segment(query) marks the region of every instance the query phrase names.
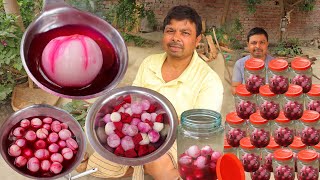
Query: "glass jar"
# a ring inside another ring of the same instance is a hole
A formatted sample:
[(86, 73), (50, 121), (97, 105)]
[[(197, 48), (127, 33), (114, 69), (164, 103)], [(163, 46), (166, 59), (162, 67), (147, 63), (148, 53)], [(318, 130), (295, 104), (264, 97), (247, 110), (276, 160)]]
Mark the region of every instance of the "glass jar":
[(289, 79), (290, 75), (288, 67), (288, 63), (286, 60), (280, 59), (274, 59), (269, 62), (267, 74), (268, 75), (268, 79), (270, 90), (275, 94), (283, 94), (288, 90), (289, 86)]
[(299, 57), (296, 58), (295, 57), (291, 63), (292, 73), (291, 85), (292, 84), (293, 84), (301, 86), (303, 89), (303, 93), (307, 93), (310, 91), (312, 83), (312, 72), (311, 63), (308, 59)]
[(310, 91), (309, 91), (305, 97), (305, 109), (309, 110), (313, 110), (318, 112), (319, 114), (320, 112), (320, 84), (313, 84)]
[(301, 87), (296, 85), (291, 85), (290, 83), (288, 91), (286, 92), (284, 97), (283, 100), (283, 107), (282, 109), (284, 113), (285, 117), (286, 117), (291, 120), (296, 120), (300, 119), (303, 113), (304, 108), (303, 103), (304, 101)]
[(193, 109), (185, 111), (181, 114), (181, 122), (178, 128), (177, 139), (178, 169), (181, 177), (184, 179), (216, 179), (216, 164), (219, 157), (221, 157), (223, 151), (224, 137), (224, 129), (221, 124), (221, 115), (215, 111), (204, 109)]
[(250, 121), (249, 129), (248, 131), (250, 138), (251, 143), (257, 148), (261, 148), (265, 147), (269, 144), (270, 140), (270, 130), (269, 121), (261, 117), (259, 113), (255, 112), (257, 113), (252, 114), (249, 119)]
[(233, 147), (239, 147), (240, 141), (243, 137), (246, 137), (246, 130), (247, 132), (246, 122), (245, 120), (238, 117), (236, 112), (231, 112), (226, 115), (225, 131), (226, 137), (228, 144), (232, 146)]
[(266, 79), (265, 65), (264, 61), (260, 59), (252, 58), (245, 62), (245, 65), (244, 76), (246, 88), (250, 93), (254, 94), (258, 94), (260, 86), (264, 85), (266, 82), (265, 77)]
[(269, 172), (265, 167), (266, 166), (260, 166), (258, 170), (254, 172), (252, 172), (250, 173), (251, 177), (252, 180), (269, 180), (271, 176), (270, 170)]
[(242, 138), (240, 142), (239, 157), (240, 161), (241, 161), (245, 171), (248, 172), (254, 172), (259, 169), (260, 163), (260, 154), (259, 149), (255, 148), (251, 143), (249, 138), (247, 137), (243, 138)]
[(300, 137), (295, 136), (294, 139), (293, 143), (288, 147), (292, 150), (293, 154), (293, 156), (295, 164), (295, 170), (297, 173), (297, 154), (302, 150), (306, 149), (308, 147), (304, 144), (303, 144)]
[(320, 143), (316, 144), (318, 145), (313, 146), (313, 148), (318, 154), (319, 168), (319, 172), (320, 170)]
[(235, 108), (238, 116), (241, 118), (246, 120), (250, 118), (248, 117), (255, 112), (256, 112), (256, 97), (255, 95), (250, 93), (246, 88), (244, 84), (241, 84), (236, 87), (236, 95), (234, 96), (235, 104)]
[(319, 113), (315, 111), (309, 110), (305, 110), (307, 111), (304, 111), (303, 115), (298, 123), (297, 128), (297, 133), (299, 137), (300, 137), (302, 142), (308, 146), (313, 146), (319, 143), (320, 141), (320, 120), (319, 122), (320, 117)]
[(295, 135), (295, 121), (289, 119), (285, 117), (283, 111), (281, 111), (278, 117), (272, 127), (273, 136), (276, 143), (280, 145), (281, 146), (287, 147), (288, 146), (293, 142)]
[(225, 137), (224, 142), (224, 152), (223, 150), (224, 154), (229, 153), (231, 153), (238, 157), (237, 150), (238, 148), (237, 147), (233, 147), (230, 145), (228, 143), (226, 139)]
[(280, 107), (279, 96), (270, 91), (269, 85), (264, 85), (260, 87), (259, 91), (259, 95), (257, 99), (258, 104), (259, 108), (260, 115), (265, 119), (270, 120), (275, 120), (279, 115), (280, 111)]
[(263, 163), (262, 163), (265, 168), (270, 172), (273, 172), (272, 163), (273, 155), (274, 151), (275, 151), (281, 148), (274, 140), (273, 136), (270, 140), (270, 142), (267, 147), (262, 150), (261, 154)]
[(298, 175), (298, 180), (318, 180), (319, 174), (319, 167), (318, 154), (316, 151), (307, 149), (308, 150), (303, 150), (298, 153), (298, 160), (297, 164), (298, 170), (297, 177)]
[(295, 178), (294, 163), (293, 156), (293, 152), (289, 149), (279, 149), (274, 152), (274, 159), (273, 164), (274, 176), (275, 180), (283, 180), (281, 179), (290, 180), (294, 180)]

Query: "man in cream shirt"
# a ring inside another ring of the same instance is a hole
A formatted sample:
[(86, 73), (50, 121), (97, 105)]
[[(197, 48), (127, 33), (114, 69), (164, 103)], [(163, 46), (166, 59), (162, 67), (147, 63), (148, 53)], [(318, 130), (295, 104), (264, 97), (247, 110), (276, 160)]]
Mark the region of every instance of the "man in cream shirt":
[[(211, 109), (220, 112), (223, 98), (223, 85), (218, 75), (200, 58), (195, 50), (201, 39), (200, 35), (202, 28), (201, 19), (195, 10), (187, 6), (176, 6), (169, 11), (163, 23), (164, 31), (162, 43), (165, 53), (161, 54), (152, 55), (146, 58), (140, 66), (135, 79), (132, 85), (148, 88), (157, 91), (166, 97), (173, 105), (179, 117), (183, 111), (198, 108)], [(134, 170), (126, 166), (116, 164), (103, 159), (96, 153), (89, 158), (88, 168), (97, 167), (100, 163), (104, 172), (100, 171), (93, 175), (100, 177), (120, 177), (124, 175), (129, 175), (133, 173), (133, 179), (142, 179), (143, 171), (151, 175), (156, 180), (168, 180), (177, 179), (179, 175), (176, 165), (176, 144), (167, 153), (158, 159), (141, 167), (134, 167)]]
[[(152, 89), (162, 94), (172, 103), (176, 110), (179, 117), (183, 111), (190, 109), (201, 108), (214, 110), (220, 113), (223, 99), (223, 85), (218, 75), (200, 58), (195, 50), (201, 39), (200, 33), (202, 29), (201, 18), (194, 9), (186, 6), (176, 6), (169, 11), (164, 21), (164, 32), (162, 42), (165, 53), (161, 54), (152, 55), (146, 58), (141, 64), (135, 79), (133, 85)], [(145, 171), (156, 179), (173, 179), (178, 173), (167, 154), (155, 161), (145, 165)]]

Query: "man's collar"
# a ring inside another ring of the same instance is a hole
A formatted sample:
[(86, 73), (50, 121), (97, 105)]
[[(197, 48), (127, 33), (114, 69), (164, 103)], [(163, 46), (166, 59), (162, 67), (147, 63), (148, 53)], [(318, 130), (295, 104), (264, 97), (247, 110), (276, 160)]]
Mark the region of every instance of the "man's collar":
[[(196, 49), (193, 54), (192, 58), (188, 66), (187, 67), (180, 76), (176, 79), (173, 81), (181, 82), (183, 82), (182, 83), (187, 81), (189, 76), (191, 75), (192, 67), (196, 62), (199, 57), (196, 51)], [(162, 76), (161, 69), (165, 60), (166, 60), (167, 54), (168, 53), (163, 53), (161, 58), (150, 66), (150, 70), (153, 71), (158, 78), (163, 79)]]

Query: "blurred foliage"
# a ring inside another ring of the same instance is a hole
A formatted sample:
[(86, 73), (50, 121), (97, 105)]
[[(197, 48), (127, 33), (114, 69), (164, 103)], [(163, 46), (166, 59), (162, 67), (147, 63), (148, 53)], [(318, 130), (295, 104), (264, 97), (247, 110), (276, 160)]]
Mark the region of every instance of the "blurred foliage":
[(146, 9), (146, 5), (150, 4), (144, 2), (138, 3), (137, 4), (135, 0), (119, 0), (117, 4), (113, 5), (107, 13), (106, 17), (107, 21), (108, 21), (124, 32), (128, 32), (132, 31), (135, 26), (139, 23), (139, 20), (146, 17), (151, 28), (154, 28), (156, 25), (156, 21), (154, 12)]
[[(18, 17), (13, 15), (6, 15), (4, 8), (3, 3), (0, 3), (0, 66), (0, 104), (5, 102), (10, 96), (12, 92), (13, 88), (16, 84), (22, 83), (27, 81), (27, 76), (25, 71), (24, 71), (20, 55), (20, 44), (22, 37), (23, 33), (19, 26), (16, 23)], [(39, 12), (43, 1), (21, 0), (17, 0), (18, 4), (20, 7), (21, 16), (25, 27), (29, 25), (36, 16), (35, 12)]]
[(82, 128), (83, 126), (84, 128), (86, 117), (90, 108), (91, 104), (88, 103), (82, 100), (72, 100), (72, 101), (67, 103), (62, 106), (62, 109), (66, 110), (69, 113), (78, 121)]
[(302, 54), (302, 48), (301, 50), (299, 39), (295, 38), (293, 39), (289, 39), (280, 43), (275, 47), (274, 52), (276, 55), (281, 56), (290, 57), (294, 57)]
[[(317, 0), (303, 0), (302, 2), (298, 4), (298, 6), (299, 10), (308, 12), (309, 11), (315, 10), (314, 9), (316, 1)], [(259, 4), (261, 4), (267, 0), (246, 0), (247, 4), (248, 12), (251, 13), (255, 13), (256, 11), (256, 6)], [(297, 1), (295, 1), (290, 4), (292, 4), (293, 3)], [(287, 0), (283, 0), (285, 1)]]
[[(240, 49), (244, 46), (241, 43), (241, 41), (244, 29), (239, 19), (237, 18), (231, 21), (227, 21), (225, 24), (218, 28), (215, 28), (216, 35), (219, 43), (220, 45), (232, 48), (233, 49)], [(213, 33), (211, 28), (209, 28), (205, 34), (208, 35), (210, 34), (214, 38)]]

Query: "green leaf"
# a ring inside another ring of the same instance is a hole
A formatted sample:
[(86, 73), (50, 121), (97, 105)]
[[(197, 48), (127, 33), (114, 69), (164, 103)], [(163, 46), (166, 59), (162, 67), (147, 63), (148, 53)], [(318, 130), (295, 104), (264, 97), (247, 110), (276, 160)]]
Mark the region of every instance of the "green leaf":
[(8, 40), (6, 41), (8, 46), (11, 47), (15, 47), (15, 43), (13, 39)]

